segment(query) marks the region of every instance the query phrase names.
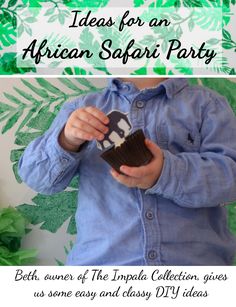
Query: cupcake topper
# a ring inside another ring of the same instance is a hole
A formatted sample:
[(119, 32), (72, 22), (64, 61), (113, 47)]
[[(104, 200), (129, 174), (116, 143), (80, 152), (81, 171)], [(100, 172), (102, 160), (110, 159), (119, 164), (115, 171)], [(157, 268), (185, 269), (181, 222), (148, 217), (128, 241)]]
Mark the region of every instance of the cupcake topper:
[(117, 110), (113, 110), (107, 114), (108, 118), (109, 118), (109, 122), (108, 126), (109, 130), (102, 141), (97, 141), (97, 147), (102, 150), (106, 149), (112, 146), (113, 145), (115, 145), (115, 147), (119, 146), (125, 141), (125, 137), (126, 137), (130, 134), (132, 127), (132, 126), (128, 118), (128, 113), (123, 113)]

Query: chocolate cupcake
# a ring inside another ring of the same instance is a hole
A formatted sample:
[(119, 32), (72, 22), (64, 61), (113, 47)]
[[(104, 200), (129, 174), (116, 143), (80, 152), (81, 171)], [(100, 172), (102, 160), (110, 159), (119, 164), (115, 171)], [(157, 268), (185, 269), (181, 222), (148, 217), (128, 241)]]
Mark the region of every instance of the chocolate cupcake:
[(121, 165), (136, 166), (136, 167), (148, 164), (151, 160), (153, 156), (145, 144), (145, 137), (143, 131), (140, 129), (132, 133), (131, 134), (132, 126), (128, 117), (128, 113), (124, 113), (118, 110), (113, 110), (107, 114), (109, 121), (108, 126), (109, 130), (102, 141), (97, 141), (97, 147), (103, 151), (101, 157), (117, 171), (120, 172)]
[(136, 166), (136, 167), (148, 164), (151, 160), (153, 156), (145, 144), (145, 137), (143, 131), (140, 129), (125, 137), (125, 141), (118, 146), (114, 145), (110, 148), (102, 153), (101, 157), (118, 172), (120, 173), (120, 169), (121, 165)]

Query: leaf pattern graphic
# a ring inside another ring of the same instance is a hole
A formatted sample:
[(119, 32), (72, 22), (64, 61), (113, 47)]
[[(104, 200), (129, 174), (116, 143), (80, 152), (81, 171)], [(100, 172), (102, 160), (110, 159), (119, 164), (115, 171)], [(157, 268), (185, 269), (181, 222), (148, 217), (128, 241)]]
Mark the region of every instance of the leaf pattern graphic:
[(94, 74), (90, 71), (86, 71), (85, 69), (78, 67), (66, 67), (63, 71), (63, 73), (61, 74), (66, 75), (91, 75)]
[(3, 47), (8, 47), (13, 44), (15, 44), (16, 40), (16, 31), (13, 27), (12, 23), (7, 21), (3, 22), (5, 23), (1, 22), (0, 23), (0, 50), (2, 50), (5, 48)]
[(17, 64), (16, 53), (14, 52), (10, 52), (8, 53), (4, 53), (2, 57), (0, 57), (0, 75), (5, 75), (20, 74), (24, 74), (28, 72), (36, 72), (36, 69), (33, 67), (18, 67)]
[(96, 7), (102, 7), (107, 5), (109, 1), (110, 0), (63, 0), (63, 2), (66, 6), (71, 7), (89, 7), (87, 8)]
[(106, 27), (102, 27), (98, 28), (98, 32), (100, 33), (100, 37), (101, 37), (103, 41), (107, 39), (109, 39), (113, 42), (112, 47), (111, 49), (114, 50), (118, 48), (124, 48), (130, 40), (131, 38), (131, 34), (127, 27), (121, 33), (118, 28), (119, 22), (120, 21), (116, 20), (116, 24), (111, 28)]
[(209, 9), (207, 7), (206, 9), (202, 8), (200, 9), (195, 9), (195, 14), (194, 12), (193, 19), (194, 23), (204, 29), (208, 29), (209, 31), (214, 30), (220, 30), (222, 25), (221, 18), (221, 11), (219, 10), (209, 11)]
[(30, 7), (39, 7), (43, 6), (40, 4), (44, 2), (48, 2), (49, 1), (41, 0), (23, 0), (24, 5), (25, 4), (29, 4)]
[[(29, 67), (17, 67), (15, 59), (12, 58), (10, 64), (2, 58), (10, 53), (16, 53), (16, 28), (18, 25), (19, 36), (26, 32), (30, 35), (32, 34), (31, 27), (32, 23), (36, 22), (37, 16), (44, 4), (49, 5), (45, 15), (48, 16), (48, 22), (53, 23), (59, 21), (62, 26), (69, 15), (69, 9), (76, 7), (92, 8), (93, 7), (104, 7), (109, 6), (110, 2), (109, 0), (26, 0), (0, 0), (0, 50), (2, 50), (2, 55), (0, 55), (0, 74), (4, 75), (17, 73), (22, 74), (28, 73), (33, 74), (38, 74), (38, 68), (30, 64)], [(136, 0), (127, 0), (127, 5), (133, 5), (133, 7), (154, 8), (171, 8), (175, 9), (181, 7), (195, 8), (196, 12), (196, 16), (188, 19), (188, 28), (191, 33), (196, 27), (200, 27), (209, 31), (219, 29), (223, 25), (224, 27), (222, 31), (223, 35), (222, 46), (223, 47), (222, 60), (220, 59), (221, 54), (215, 60), (211, 68), (205, 67), (206, 73), (210, 70), (216, 74), (231, 75), (235, 74), (235, 68), (231, 63), (232, 52), (236, 52), (236, 38), (232, 30), (232, 25), (234, 18), (234, 12), (235, 0), (156, 0), (152, 1)], [(56, 61), (50, 63), (49, 68), (57, 74), (69, 74), (73, 75), (94, 74), (105, 74), (110, 75), (111, 73), (100, 58), (96, 57), (86, 60), (90, 64), (89, 68), (79, 67), (68, 67), (63, 69), (59, 68), (60, 62)], [(123, 46), (128, 40), (129, 35), (121, 34), (117, 36), (115, 28), (112, 32), (107, 28), (100, 28), (101, 39), (107, 37), (113, 37), (113, 49), (118, 45)], [(101, 41), (94, 37), (89, 29), (84, 33), (79, 46), (88, 46), (85, 44), (91, 44), (91, 50), (96, 50)], [(178, 19), (172, 21), (173, 28), (171, 28), (170, 35), (174, 34), (181, 39), (183, 32), (181, 24), (182, 20), (177, 10), (175, 17)], [(188, 74), (188, 72), (195, 72), (195, 67), (185, 67), (185, 69), (177, 70), (176, 69), (166, 70), (167, 74)], [(51, 37), (52, 45), (56, 46), (61, 43), (69, 46), (74, 43), (69, 41), (65, 44), (66, 38)], [(37, 8), (31, 16), (25, 18), (18, 9), (28, 8), (33, 7)], [(147, 73), (160, 74), (165, 71), (160, 68), (152, 69), (149, 65), (148, 59), (145, 65)], [(213, 12), (209, 13), (208, 8), (222, 8), (223, 20), (221, 24), (220, 17), (220, 13)], [(167, 35), (160, 39), (162, 51), (167, 49)], [(138, 70), (143, 75), (143, 71), (140, 66), (140, 70), (136, 68), (128, 73), (132, 74), (136, 74)], [(151, 16), (151, 11), (149, 11), (149, 20)], [(137, 41), (137, 48), (140, 47)], [(225, 35), (226, 31), (229, 35)]]
[(148, 6), (151, 7), (174, 7), (176, 4), (176, 0), (157, 0), (153, 2)]
[(139, 7), (143, 5), (144, 3), (145, 5), (145, 0), (133, 0), (133, 3), (134, 7)]
[(78, 191), (75, 189), (71, 191), (64, 191), (60, 193), (50, 196), (39, 194), (35, 196), (32, 200), (34, 204), (33, 205), (27, 204), (23, 204), (16, 207), (27, 219), (30, 223), (34, 225), (41, 224), (40, 228), (55, 233), (69, 218), (69, 224), (67, 229), (67, 233), (72, 234), (76, 233), (75, 221), (74, 217), (77, 205), (77, 197)]
[(106, 73), (106, 74), (110, 74), (106, 67), (105, 61), (101, 59), (98, 55), (98, 50), (100, 50), (101, 49), (100, 44), (89, 30), (88, 28), (85, 28), (82, 33), (80, 37), (80, 43), (79, 43), (81, 50), (86, 50), (88, 45), (89, 46), (91, 47), (89, 49), (92, 54), (93, 52), (93, 57), (89, 58), (85, 58), (86, 61), (97, 69), (102, 71)]

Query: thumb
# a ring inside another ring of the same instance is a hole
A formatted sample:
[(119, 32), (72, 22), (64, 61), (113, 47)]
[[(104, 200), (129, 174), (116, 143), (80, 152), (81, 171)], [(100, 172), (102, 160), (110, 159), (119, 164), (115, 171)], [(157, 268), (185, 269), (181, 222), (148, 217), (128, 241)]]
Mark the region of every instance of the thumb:
[(148, 139), (145, 139), (145, 144), (149, 150), (150, 150), (154, 157), (160, 157), (160, 156), (162, 152), (159, 146), (155, 144), (155, 143)]

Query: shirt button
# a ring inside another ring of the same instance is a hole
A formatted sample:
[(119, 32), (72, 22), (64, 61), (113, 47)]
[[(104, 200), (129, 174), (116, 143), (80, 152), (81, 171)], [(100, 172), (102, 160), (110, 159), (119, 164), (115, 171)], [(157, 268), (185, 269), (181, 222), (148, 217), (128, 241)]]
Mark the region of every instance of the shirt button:
[(150, 260), (155, 260), (157, 257), (157, 252), (155, 250), (151, 250), (150, 252), (149, 250), (148, 257)]
[(67, 164), (68, 163), (68, 159), (66, 158), (62, 158), (61, 161), (63, 164)]
[(142, 101), (137, 101), (136, 103), (136, 107), (141, 109), (142, 108), (144, 107), (144, 102)]
[(125, 90), (129, 90), (129, 85), (124, 85), (123, 88)]
[(154, 215), (152, 211), (148, 210), (149, 211), (146, 211), (145, 215), (148, 220), (152, 220), (154, 217)]

